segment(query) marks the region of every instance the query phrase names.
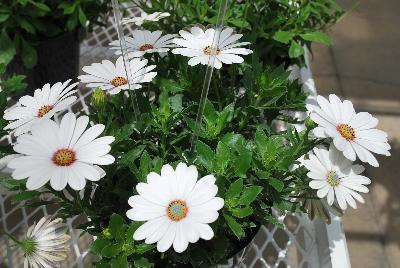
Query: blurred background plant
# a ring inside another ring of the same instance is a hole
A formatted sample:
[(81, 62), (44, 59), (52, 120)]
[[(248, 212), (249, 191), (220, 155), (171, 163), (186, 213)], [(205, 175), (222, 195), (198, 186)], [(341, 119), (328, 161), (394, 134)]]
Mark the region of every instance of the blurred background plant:
[[(2, 0), (0, 4), (0, 68), (3, 81), (15, 74), (22, 74), (28, 77), (27, 81), (31, 92), (35, 89), (42, 86), (46, 82), (56, 82), (77, 76), (79, 60), (79, 46), (80, 36), (79, 29), (86, 29), (91, 30), (94, 25), (103, 25), (112, 8), (111, 1), (101, 0), (78, 0), (64, 1), (42, 0)], [(26, 86), (20, 78), (19, 87)], [(59, 65), (67, 65), (64, 69)], [(14, 84), (18, 81), (14, 79)]]
[[(266, 63), (280, 64), (284, 62), (286, 66), (296, 63), (303, 65), (304, 44), (310, 49), (312, 42), (321, 43), (327, 45), (331, 45), (331, 39), (324, 32), (344, 15), (344, 12), (335, 0), (320, 0), (316, 1), (304, 0), (277, 0), (273, 1), (257, 0), (230, 0), (224, 22), (226, 26), (235, 27), (238, 32), (243, 34), (245, 40), (252, 43), (260, 53), (260, 58)], [(215, 2), (219, 4), (221, 0), (215, 1), (193, 0), (195, 1), (161, 0), (152, 1), (150, 6), (146, 0), (139, 0), (138, 4), (146, 13), (161, 12), (169, 12), (172, 16), (162, 19), (160, 23), (154, 24), (147, 22), (142, 27), (151, 30), (159, 29), (165, 32), (176, 32), (193, 24), (211, 25), (216, 23), (218, 10), (213, 7)]]

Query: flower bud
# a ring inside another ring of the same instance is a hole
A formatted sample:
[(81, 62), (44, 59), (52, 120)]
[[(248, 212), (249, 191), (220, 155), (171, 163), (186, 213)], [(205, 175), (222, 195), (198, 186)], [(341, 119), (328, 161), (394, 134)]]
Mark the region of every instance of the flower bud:
[(305, 125), (308, 130), (311, 130), (315, 128), (316, 126), (317, 128), (317, 124), (309, 117), (307, 117), (305, 121)]
[(107, 228), (102, 231), (103, 236), (107, 239), (111, 239), (112, 237), (111, 233), (109, 228)]
[(103, 106), (106, 102), (106, 96), (107, 98), (105, 91), (100, 88), (96, 88), (93, 92), (91, 98), (91, 103), (94, 107), (98, 108)]

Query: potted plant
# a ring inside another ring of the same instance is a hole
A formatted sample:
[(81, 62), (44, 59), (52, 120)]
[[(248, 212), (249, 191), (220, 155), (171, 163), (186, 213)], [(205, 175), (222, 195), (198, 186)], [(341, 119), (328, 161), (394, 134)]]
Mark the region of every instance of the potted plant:
[(79, 67), (79, 44), (85, 29), (90, 29), (95, 25), (104, 25), (105, 19), (111, 8), (111, 3), (107, 1), (78, 0), (74, 1), (21, 0), (5, 0), (0, 3), (0, 42), (1, 46), (0, 55), (0, 64), (7, 66), (7, 74), (11, 75), (15, 73), (27, 76), (28, 92), (32, 92), (36, 89), (41, 87), (48, 82), (53, 83), (69, 79), (78, 75)]
[[(59, 216), (63, 218), (84, 214), (91, 220), (77, 227), (97, 237), (90, 247), (91, 253), (102, 257), (93, 267), (218, 267), (248, 245), (262, 224), (281, 225), (272, 212), (273, 207), (282, 213), (302, 212), (329, 222), (329, 211), (343, 212), (348, 206), (356, 208), (356, 201), (364, 202), (359, 192), (367, 192), (370, 179), (362, 175), (363, 166), (352, 162), (357, 159), (378, 166), (373, 153), (390, 155), (386, 132), (376, 129), (377, 119), (367, 113), (356, 113), (351, 103), (332, 94), (328, 99), (318, 95), (315, 105), (306, 105), (307, 95), (297, 81), (289, 79), (288, 65), (302, 63), (303, 46), (315, 42), (330, 43), (329, 37), (321, 31), (343, 13), (333, 1), (240, 1), (229, 1), (225, 18), (226, 26), (219, 29), (208, 25), (217, 21), (216, 5), (223, 5), (227, 1), (175, 1), (159, 0), (140, 4), (145, 13), (138, 22), (144, 27), (130, 33), (126, 40), (127, 50), (122, 52), (119, 41), (109, 44), (119, 57), (116, 61), (105, 60), (83, 68), (79, 81), (93, 90), (89, 115), (64, 114), (59, 125), (52, 120), (55, 113), (74, 102), (75, 86), (68, 81), (43, 87), (38, 95), (21, 97), (18, 107), (6, 111), (4, 117), (10, 123), (4, 128), (19, 136), (13, 150), (19, 155), (8, 161), (8, 167), (14, 170), (10, 178), (3, 178), (2, 182), (8, 189), (17, 191), (14, 199), (22, 202), (49, 192), (54, 195), (53, 200), (44, 203), (57, 203), (60, 207)], [(52, 220), (45, 217), (33, 230), (44, 230), (37, 233), (28, 232), (26, 240), (16, 242), (24, 251), (29, 263), (37, 263), (39, 258), (55, 263), (61, 261), (67, 250), (65, 232), (57, 232), (54, 239), (40, 245), (56, 244), (61, 257), (51, 259), (36, 246)], [(286, 131), (276, 130), (272, 125), (278, 120), (294, 124), (302, 123), (306, 127), (301, 131), (290, 125)], [(288, 111), (304, 111), (311, 115), (305, 120), (294, 119)], [(40, 97), (52, 95), (47, 102), (33, 105)], [(214, 71), (214, 75), (204, 82), (206, 69)], [(11, 148), (5, 147), (3, 151), (7, 154)], [(62, 228), (60, 220), (54, 220)]]

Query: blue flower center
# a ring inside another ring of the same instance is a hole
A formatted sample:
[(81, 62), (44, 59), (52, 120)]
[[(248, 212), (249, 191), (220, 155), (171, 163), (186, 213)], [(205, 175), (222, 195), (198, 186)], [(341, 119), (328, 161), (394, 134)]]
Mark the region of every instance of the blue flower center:
[(335, 171), (329, 171), (327, 174), (326, 178), (328, 183), (333, 187), (335, 187), (339, 186), (340, 182), (340, 178)]
[(167, 209), (167, 215), (171, 220), (175, 221), (179, 221), (186, 217), (188, 210), (185, 202), (181, 200), (175, 200), (171, 202), (170, 202)]

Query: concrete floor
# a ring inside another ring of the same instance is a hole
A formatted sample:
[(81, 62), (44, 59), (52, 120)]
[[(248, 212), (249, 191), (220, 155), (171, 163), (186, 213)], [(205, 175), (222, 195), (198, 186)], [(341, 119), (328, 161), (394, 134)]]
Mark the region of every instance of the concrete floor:
[(400, 0), (339, 0), (345, 9), (350, 8), (353, 3), (359, 2), (359, 6), (338, 23), (331, 31), (334, 44), (329, 48), (317, 45), (313, 47), (314, 58), (312, 68), (319, 93), (325, 95), (333, 93), (350, 100), (355, 104), (357, 111), (366, 111), (375, 115), (381, 121), (377, 127), (389, 133), (392, 157), (379, 157), (380, 168), (367, 167), (366, 174), (373, 180), (369, 194), (365, 195), (366, 203), (360, 205), (357, 210), (349, 209), (343, 219), (351, 260), (353, 268), (391, 268), (400, 267), (400, 118), (400, 27)]

